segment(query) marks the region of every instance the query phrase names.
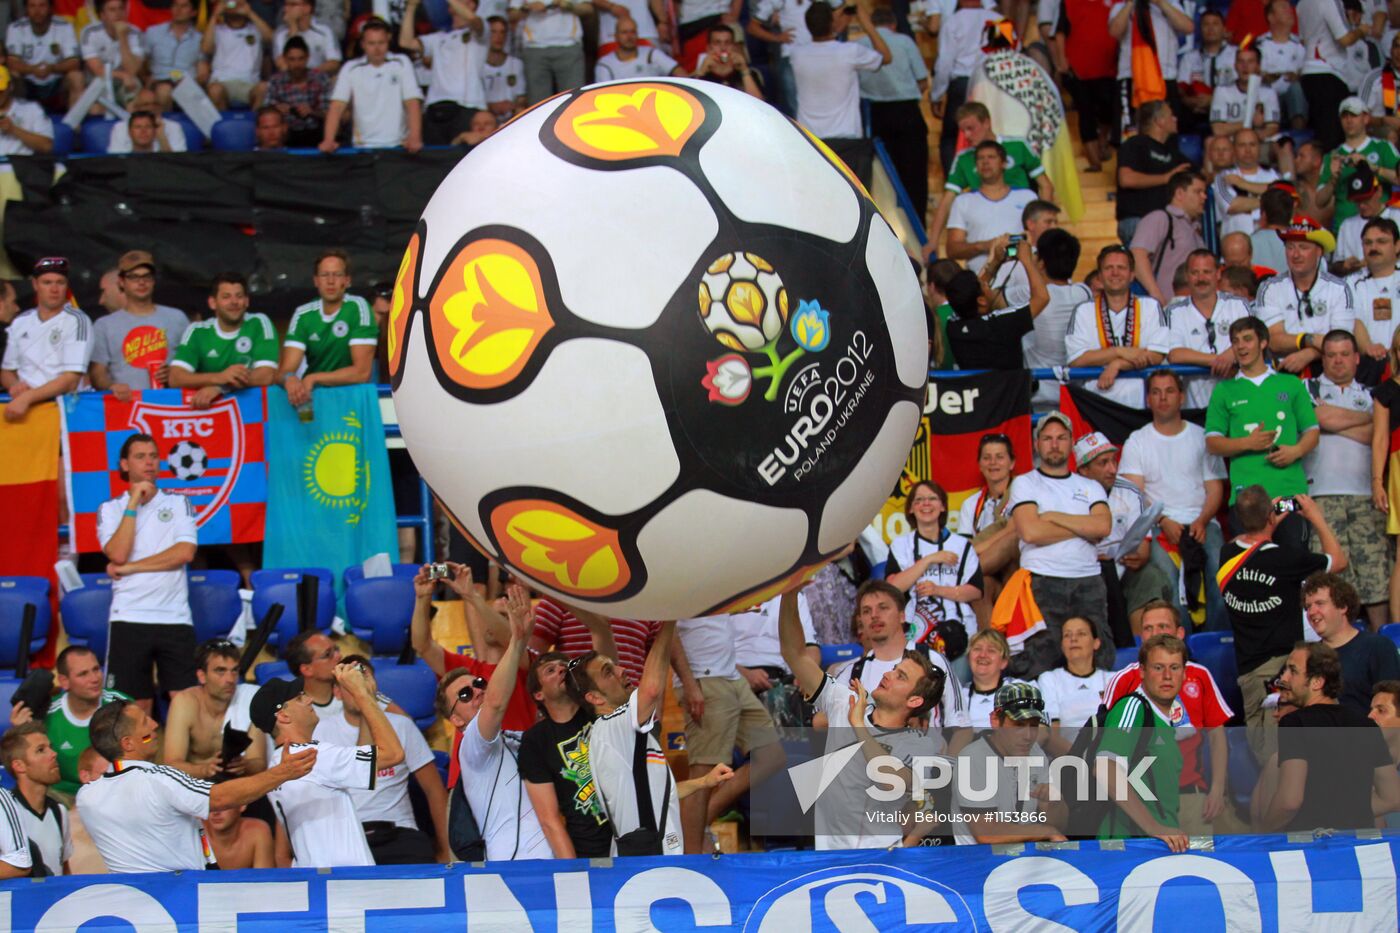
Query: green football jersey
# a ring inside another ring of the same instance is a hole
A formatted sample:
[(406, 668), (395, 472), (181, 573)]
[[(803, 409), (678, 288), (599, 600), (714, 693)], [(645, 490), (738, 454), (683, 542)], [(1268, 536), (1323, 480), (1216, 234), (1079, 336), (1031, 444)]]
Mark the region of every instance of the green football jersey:
[[(997, 139), (1007, 151), (1008, 161), (1004, 176), (1007, 185), (1013, 189), (1035, 189), (1034, 180), (1046, 171), (1040, 161), (1022, 140), (1010, 138)], [(981, 181), (975, 167), (975, 148), (968, 148), (957, 154), (953, 167), (945, 182), (945, 189), (958, 194), (979, 189)]]
[[(1346, 155), (1353, 153), (1361, 153), (1374, 169), (1378, 167), (1394, 170), (1400, 165), (1400, 151), (1389, 141), (1370, 137), (1364, 146), (1354, 149), (1343, 143), (1325, 157), (1319, 179), (1319, 185), (1326, 185), (1331, 178), (1331, 156), (1335, 153)], [(1344, 220), (1358, 213), (1357, 204), (1346, 197), (1345, 185), (1357, 169), (1352, 165), (1345, 163), (1341, 170), (1336, 190), (1333, 230), (1338, 229)]]
[[(1204, 427), (1206, 434), (1231, 438), (1245, 438), (1258, 427), (1278, 431), (1276, 445), (1293, 445), (1307, 430), (1319, 428), (1312, 403), (1302, 381), (1291, 374), (1269, 371), (1258, 385), (1242, 375), (1217, 383), (1210, 398)], [(1272, 497), (1290, 496), (1308, 493), (1308, 481), (1301, 459), (1280, 469), (1267, 461), (1267, 451), (1251, 451), (1232, 457), (1229, 462), (1231, 505), (1239, 490), (1251, 485), (1262, 485)]]
[(346, 294), (337, 312), (329, 320), (323, 316), (321, 299), (299, 306), (294, 313), (285, 342), (286, 346), (302, 350), (306, 357), (306, 373), (327, 372), (347, 367), (352, 363), (351, 346), (373, 346), (377, 344), (378, 332), (370, 306), (362, 297)]
[[(69, 794), (75, 794), (81, 785), (78, 774), (79, 756), (91, 745), (88, 722), (75, 722), (70, 711), (66, 708), (66, 693), (54, 699), (51, 704), (45, 720), (46, 733), (56, 753), (60, 771), (60, 781), (54, 786), (57, 790)], [(104, 706), (116, 700), (131, 700), (129, 696), (117, 691), (103, 690), (99, 703)]]
[(220, 372), (233, 365), (244, 365), (250, 368), (265, 367), (277, 368), (279, 352), (275, 329), (267, 317), (259, 313), (247, 313), (237, 333), (227, 334), (220, 329), (216, 318), (190, 325), (186, 330), (171, 364), (193, 373)]
[[(1137, 763), (1134, 757), (1144, 728), (1152, 730), (1142, 751), (1142, 757), (1154, 759), (1142, 776), (1142, 781), (1156, 800), (1141, 800), (1153, 818), (1162, 825), (1175, 828), (1179, 825), (1179, 783), (1183, 762), (1173, 727), (1156, 707), (1139, 692), (1118, 701), (1108, 714), (1097, 755), (1123, 759), (1130, 774)], [(1112, 838), (1141, 835), (1142, 830), (1114, 803), (1099, 830), (1099, 838)]]

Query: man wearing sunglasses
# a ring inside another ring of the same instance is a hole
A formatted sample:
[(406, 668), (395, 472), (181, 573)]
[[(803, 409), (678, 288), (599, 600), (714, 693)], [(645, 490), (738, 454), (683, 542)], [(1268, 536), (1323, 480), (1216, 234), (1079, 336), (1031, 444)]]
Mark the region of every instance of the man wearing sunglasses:
[(282, 760), (312, 747), (317, 751), (316, 763), (309, 773), (268, 793), (278, 817), (276, 848), (279, 867), (326, 867), (375, 865), (350, 791), (374, 789), (380, 769), (393, 769), (405, 759), (403, 746), (376, 699), (375, 689), (359, 664), (337, 664), (334, 678), (340, 690), (352, 696), (362, 714), (372, 742), (349, 747), (312, 741), (320, 720), (300, 680), (272, 680), (260, 687), (250, 703), (251, 722), (277, 743), (269, 765), (275, 770)]
[(464, 669), (453, 670), (439, 685), (439, 710), (462, 734), (457, 755), (467, 802), (484, 842), (486, 860), (551, 859), (552, 850), (521, 779), (517, 762), (522, 733), (503, 729), (504, 718), (534, 626), (534, 615), (525, 590), (514, 584), (509, 587), (507, 608), (510, 639), (504, 654), (484, 687)]
[(1268, 347), (1278, 359), (1278, 369), (1298, 375), (1320, 359), (1324, 334), (1335, 329), (1352, 331), (1355, 317), (1351, 290), (1343, 281), (1327, 272), (1323, 265), (1324, 257), (1336, 249), (1336, 241), (1331, 232), (1309, 217), (1297, 214), (1289, 227), (1277, 233), (1285, 243), (1286, 271), (1264, 282), (1258, 292), (1253, 312), (1267, 325), (1269, 333)]

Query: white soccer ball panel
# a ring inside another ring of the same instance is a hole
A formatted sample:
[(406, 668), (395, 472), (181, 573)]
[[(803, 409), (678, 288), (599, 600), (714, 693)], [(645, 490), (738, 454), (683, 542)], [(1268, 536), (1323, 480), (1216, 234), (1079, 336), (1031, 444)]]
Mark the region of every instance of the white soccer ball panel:
[[(613, 341), (580, 338), (557, 346), (530, 387), (516, 397), (491, 405), (472, 405), (444, 394), (432, 371), (420, 323), (410, 339), (405, 375), (394, 397), (403, 436), (428, 482), (480, 542), (487, 540), (475, 509), (461, 508), (502, 487), (537, 485), (574, 498), (605, 514), (622, 514), (641, 508), (662, 494), (678, 478), (680, 467), (646, 356), (639, 348)], [(579, 380), (579, 373), (593, 374), (593, 378)]]
[[(839, 242), (848, 242), (856, 233), (860, 218), (859, 198), (844, 177), (803, 135), (801, 131), (770, 105), (738, 92), (724, 95), (724, 120), (700, 152), (701, 169), (727, 207), (742, 220), (796, 229)], [(716, 96), (713, 83), (680, 81), (704, 93)]]
[(890, 411), (882, 428), (862, 459), (828, 499), (822, 515), (817, 545), (823, 553), (834, 551), (853, 541), (878, 513), (888, 497), (893, 481), (908, 458), (921, 415), (918, 405), (907, 401), (896, 404)]
[(927, 384), (929, 363), (927, 320), (919, 280), (901, 243), (882, 219), (876, 218), (871, 222), (866, 248), (866, 262), (880, 298), (893, 347), (897, 377), (907, 386), (917, 389)]

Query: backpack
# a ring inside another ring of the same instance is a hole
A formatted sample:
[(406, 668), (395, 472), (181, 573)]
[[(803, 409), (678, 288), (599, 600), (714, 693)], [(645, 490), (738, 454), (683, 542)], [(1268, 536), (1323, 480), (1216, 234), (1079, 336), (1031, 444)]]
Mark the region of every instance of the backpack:
[(463, 789), (463, 778), (459, 779), (450, 792), (447, 813), (447, 827), (449, 847), (455, 859), (466, 862), (480, 862), (485, 860), (486, 852), (486, 844)]
[[(1094, 717), (1080, 727), (1067, 756), (1084, 760), (1090, 778), (1087, 796), (1081, 796), (1076, 788), (1066, 791), (1064, 800), (1070, 812), (1069, 822), (1072, 836), (1079, 838), (1096, 838), (1100, 828), (1117, 806), (1112, 800), (1098, 800), (1096, 793), (1098, 784), (1094, 776), (1097, 756), (1105, 734), (1110, 708), (1101, 703)], [(1150, 709), (1129, 757), (1130, 765), (1143, 757), (1153, 733)], [(1151, 703), (1136, 690), (1121, 698), (1113, 705), (1114, 709), (1130, 698), (1136, 697), (1147, 703)]]

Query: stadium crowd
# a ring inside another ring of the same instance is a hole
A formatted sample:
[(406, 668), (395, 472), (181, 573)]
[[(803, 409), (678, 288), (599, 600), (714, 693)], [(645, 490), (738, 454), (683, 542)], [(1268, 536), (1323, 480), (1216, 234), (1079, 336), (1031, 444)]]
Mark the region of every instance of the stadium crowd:
[[(945, 489), (923, 480), (906, 490), (906, 532), (887, 545), (862, 541), (809, 584), (736, 615), (676, 620), (608, 619), (536, 594), (492, 567), (434, 563), (414, 575), (409, 645), (436, 678), (434, 739), (452, 748), (444, 763), (374, 673), (399, 659), (370, 657), (345, 635), (309, 628), (279, 647), (290, 677), (243, 681), (244, 650), (226, 638), (195, 644), (187, 569), (203, 555), (186, 500), (156, 489), (161, 454), (150, 436), (132, 435), (120, 450), (125, 491), (102, 507), (98, 531), (113, 591), (106, 656), (71, 645), (55, 661), (56, 693), (14, 705), (0, 758), (16, 787), (0, 794), (0, 877), (64, 873), (71, 866), (74, 811), (111, 872), (709, 852), (716, 820), (755, 810), (792, 755), (790, 730), (810, 726), (824, 752), (859, 743), (866, 757), (892, 755), (901, 774), (921, 755), (1006, 774), (1019, 755), (1081, 758), (1117, 793), (1108, 807), (1051, 795), (1048, 769), (1035, 770), (1029, 795), (1005, 779), (991, 802), (959, 787), (925, 805), (946, 816), (916, 825), (868, 818), (864, 759), (841, 773), (814, 823), (781, 835), (826, 848), (1152, 835), (1181, 852), (1192, 833), (1373, 828), (1400, 810), (1400, 655), (1382, 627), (1400, 617), (1400, 579), (1392, 552), (1400, 520), (1391, 417), (1400, 410), (1400, 346), (1390, 312), (1400, 233), (1386, 203), (1397, 171), (1394, 52), (1388, 10), (1312, 0), (1235, 1), (1225, 15), (1168, 0), (1133, 3), (912, 4), (906, 17), (887, 7), (684, 2), (674, 23), (665, 4), (449, 1), (452, 30), (432, 31), (417, 0), (359, 24), (335, 4), (230, 2), (206, 12), (173, 0), (169, 21), (138, 31), (120, 0), (90, 9), (80, 34), (41, 0), (7, 30), (8, 69), (0, 76), (0, 151), (45, 152), (43, 107), (60, 114), (98, 79), (127, 107), (130, 151), (178, 150), (172, 89), (190, 78), (219, 106), (256, 106), (261, 148), (471, 144), (526, 105), (583, 83), (591, 60), (600, 78), (692, 74), (776, 99), (861, 172), (871, 158), (861, 99), (916, 205), (933, 210), (928, 280), (935, 363), (965, 368), (1101, 367), (1087, 388), (1151, 418), (1119, 446), (1040, 401), (1032, 464), (1018, 470), (1011, 438), (988, 433), (976, 452), (984, 484), (954, 515)], [(7, 331), (0, 373), (9, 421), (84, 385), (120, 396), (167, 383), (206, 407), (231, 389), (278, 384), (300, 409), (322, 388), (375, 380), (388, 294), (354, 295), (348, 257), (331, 249), (310, 270), (319, 298), (296, 309), (284, 333), (249, 306), (248, 282), (236, 271), (215, 277), (201, 321), (156, 301), (158, 262), (148, 251), (125, 252), (104, 279), (104, 316), (93, 319), (70, 303), (66, 260), (44, 257), (32, 269), (33, 309), (21, 312), (13, 283), (0, 296)], [(1008, 32), (1073, 100), (1091, 170), (1116, 158), (1119, 243), (1101, 250), (1089, 281), (1075, 282), (1080, 253), (1037, 154), (1022, 141), (996, 136), (988, 106), (964, 98), (984, 54), (1013, 47)], [(1134, 34), (1150, 21), (1165, 95), (1136, 107), (1133, 136), (1119, 133)], [(473, 652), (448, 652), (432, 634), (435, 601), (461, 602)], [(160, 328), (171, 351), (164, 363), (135, 367), (123, 353), (135, 327)], [(925, 99), (942, 120), (943, 193), (929, 205)], [(687, 771), (674, 773), (660, 723), (669, 688), (681, 713)], [(760, 75), (733, 26), (746, 16), (748, 36), (780, 48)], [(1229, 635), (1207, 665), (1190, 659), (1189, 634)], [(1235, 771), (1225, 725), (1242, 724), (1252, 767)], [(824, 669), (821, 648), (850, 641), (854, 656)], [(1146, 757), (1150, 801), (1124, 779)], [(939, 40), (931, 77), (919, 41)], [(1027, 606), (1044, 625), (1009, 627)], [(1180, 145), (1193, 132), (1202, 145), (1194, 163)], [(854, 22), (863, 41), (837, 41)], [(1163, 363), (1202, 367), (1185, 377)]]

